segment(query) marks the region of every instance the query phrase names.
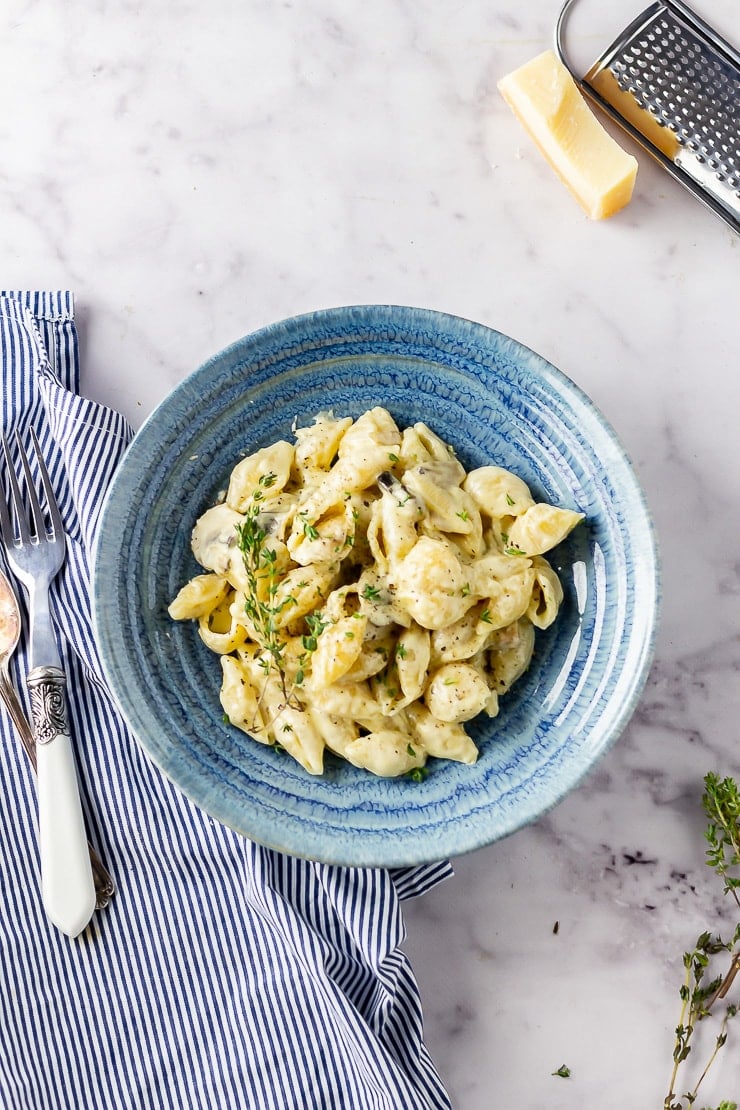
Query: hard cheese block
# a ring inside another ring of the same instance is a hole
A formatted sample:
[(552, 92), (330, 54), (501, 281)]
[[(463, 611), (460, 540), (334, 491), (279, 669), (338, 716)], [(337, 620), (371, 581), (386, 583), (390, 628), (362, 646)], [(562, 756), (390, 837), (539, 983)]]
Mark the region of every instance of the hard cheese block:
[(498, 87), (505, 100), (558, 174), (574, 195), (590, 218), (599, 219), (615, 214), (631, 200), (637, 169), (637, 160), (624, 151), (604, 129), (589, 109), (570, 73), (550, 49), (498, 81)]

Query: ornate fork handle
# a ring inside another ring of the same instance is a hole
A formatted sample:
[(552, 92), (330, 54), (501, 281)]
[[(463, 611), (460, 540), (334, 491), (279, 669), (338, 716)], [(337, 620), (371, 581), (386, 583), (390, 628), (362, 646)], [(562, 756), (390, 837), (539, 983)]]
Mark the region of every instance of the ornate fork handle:
[(67, 714), (65, 692), (66, 680), (62, 669), (50, 666), (36, 668), (30, 672), (27, 679), (32, 713), (34, 738), (37, 745), (47, 744), (58, 736), (70, 736), (70, 729)]
[[(0, 667), (0, 695), (5, 703), (16, 728), (24, 749), (35, 773), (36, 769), (36, 755), (34, 735), (24, 712), (17, 694), (4, 669)], [(96, 893), (96, 910), (104, 909), (108, 905), (115, 890), (112, 878), (92, 845), (88, 840), (88, 846)], [(61, 704), (64, 708), (64, 699)]]

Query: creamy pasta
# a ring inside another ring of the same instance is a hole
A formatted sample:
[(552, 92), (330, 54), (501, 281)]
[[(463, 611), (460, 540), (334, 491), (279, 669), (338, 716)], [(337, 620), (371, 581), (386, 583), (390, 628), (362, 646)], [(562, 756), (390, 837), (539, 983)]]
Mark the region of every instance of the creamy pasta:
[(295, 432), (295, 443), (280, 441), (241, 460), (233, 469), (223, 500), (199, 517), (192, 534), (192, 551), (205, 572), (185, 584), (168, 608), (172, 619), (197, 621), (202, 640), (222, 659), (221, 703), (230, 723), (262, 743), (281, 746), (312, 774), (322, 774), (326, 750), (380, 776), (420, 774), (429, 756), (473, 764), (479, 752), (464, 725), (479, 714), (497, 715), (500, 699), (529, 666), (537, 630), (554, 622), (564, 595), (557, 575), (544, 556), (583, 519), (582, 513), (535, 502), (526, 484), (502, 467), (486, 466), (466, 472), (449, 447), (422, 422), (401, 431), (388, 411), (378, 406), (354, 420), (325, 413)]

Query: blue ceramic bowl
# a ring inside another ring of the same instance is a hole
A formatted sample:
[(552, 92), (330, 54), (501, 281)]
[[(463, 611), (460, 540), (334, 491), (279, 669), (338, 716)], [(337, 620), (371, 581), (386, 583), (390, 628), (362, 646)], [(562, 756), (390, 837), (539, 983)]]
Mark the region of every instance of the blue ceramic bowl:
[[(643, 687), (653, 651), (658, 605), (658, 568), (653, 531), (641, 490), (617, 437), (584, 394), (558, 370), (510, 338), (473, 322), (421, 309), (366, 305), (321, 311), (275, 324), (236, 342), (193, 373), (157, 408), (136, 437), (108, 493), (96, 556), (94, 605), (99, 646), (110, 685), (135, 735), (159, 767), (200, 807), (246, 836), (287, 852), (333, 863), (367, 866), (407, 865), (461, 854), (499, 839), (542, 815), (572, 790), (624, 729)], [(471, 730), (482, 751), (474, 767), (432, 759), (425, 781), (380, 779), (337, 760), (317, 779), (292, 760), (222, 722), (219, 660), (204, 647), (193, 623), (172, 623), (166, 608), (182, 584), (197, 571), (188, 542), (194, 521), (214, 500), (239, 456), (286, 437), (322, 410), (355, 417), (379, 403), (388, 408), (401, 427), (422, 420), (453, 446), (466, 468), (499, 464), (522, 476), (538, 499), (581, 510), (587, 518), (550, 557), (564, 581), (565, 599), (558, 621), (538, 637), (533, 665), (502, 702), (499, 717), (476, 721)]]

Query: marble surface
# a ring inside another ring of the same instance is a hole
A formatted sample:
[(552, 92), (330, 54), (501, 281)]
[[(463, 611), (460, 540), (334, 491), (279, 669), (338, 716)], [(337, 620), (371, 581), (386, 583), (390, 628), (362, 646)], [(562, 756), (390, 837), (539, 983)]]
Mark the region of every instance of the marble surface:
[[(636, 193), (630, 207), (606, 223), (589, 222), (534, 149), (496, 92), (496, 79), (550, 45), (559, 4), (546, 0), (506, 2), (215, 0), (211, 3), (6, 0), (0, 13), (0, 73), (6, 109), (0, 121), (0, 253), (5, 288), (65, 287), (77, 294), (87, 394), (122, 409), (137, 427), (171, 388), (210, 354), (252, 329), (296, 313), (336, 304), (388, 302), (431, 307), (479, 320), (517, 338), (563, 369), (603, 410), (633, 459), (654, 515), (662, 552), (664, 603), (656, 660), (641, 704), (618, 744), (575, 793), (535, 826), (456, 862), (456, 878), (407, 909), (408, 947), (421, 986), (430, 1048), (459, 1110), (662, 1107), (670, 1068), (682, 955), (701, 929), (729, 927), (729, 906), (703, 860), (701, 782), (708, 769), (739, 776), (740, 656), (738, 375), (740, 239), (640, 152)], [(702, 1105), (740, 1096), (737, 1032), (704, 1087)], [(705, 0), (697, 7), (739, 43), (740, 21), (735, 0)], [(580, 30), (575, 46), (592, 59), (606, 42), (601, 27)], [(569, 1080), (550, 1074), (563, 1063), (572, 1068)]]

